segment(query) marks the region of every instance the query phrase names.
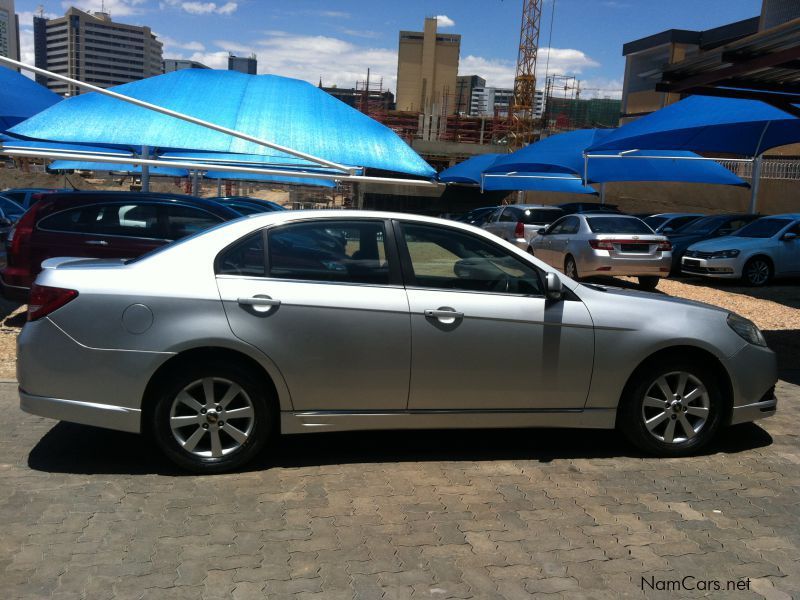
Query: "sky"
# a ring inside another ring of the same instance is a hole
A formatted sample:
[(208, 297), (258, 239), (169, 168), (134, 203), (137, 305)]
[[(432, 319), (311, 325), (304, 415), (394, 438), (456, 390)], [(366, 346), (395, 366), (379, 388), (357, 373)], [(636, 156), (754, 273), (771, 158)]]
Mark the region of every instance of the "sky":
[[(105, 9), (116, 21), (149, 26), (164, 44), (164, 57), (194, 59), (214, 68), (227, 68), (228, 52), (241, 55), (257, 54), (259, 73), (272, 73), (340, 87), (353, 87), (356, 81), (363, 81), (370, 67), (372, 83), (382, 79), (384, 89), (395, 91), (399, 30), (421, 31), (425, 16), (437, 16), (440, 31), (462, 34), (459, 74), (484, 76), (488, 86), (513, 87), (523, 0), (404, 0), (398, 3), (384, 0), (212, 0), (104, 0)], [(620, 97), (624, 71), (623, 44), (670, 28), (702, 30), (758, 15), (762, 0), (543, 0), (537, 76), (541, 82), (548, 73), (573, 75), (582, 81), (585, 96)], [(92, 11), (101, 9), (101, 0), (16, 0), (16, 10), (20, 17), (22, 61), (33, 64), (32, 17), (40, 5), (49, 17), (62, 16), (69, 5)]]

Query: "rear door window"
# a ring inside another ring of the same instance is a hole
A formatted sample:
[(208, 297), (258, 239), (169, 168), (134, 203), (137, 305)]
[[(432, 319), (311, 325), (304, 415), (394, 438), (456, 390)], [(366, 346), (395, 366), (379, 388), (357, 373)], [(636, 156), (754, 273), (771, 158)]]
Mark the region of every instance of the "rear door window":
[(216, 262), (216, 273), (223, 275), (235, 275), (249, 277), (264, 277), (266, 273), (266, 265), (264, 247), (264, 235), (262, 230), (246, 237), (223, 251), (219, 256)]

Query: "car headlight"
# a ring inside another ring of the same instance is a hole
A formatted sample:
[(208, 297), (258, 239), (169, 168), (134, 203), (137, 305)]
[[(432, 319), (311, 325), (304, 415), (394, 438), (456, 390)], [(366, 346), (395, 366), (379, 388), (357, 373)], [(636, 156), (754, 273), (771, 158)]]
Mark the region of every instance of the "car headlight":
[(727, 318), (728, 325), (741, 337), (749, 343), (759, 346), (766, 347), (767, 343), (762, 333), (756, 325), (752, 321), (730, 312)]
[(727, 258), (736, 258), (740, 254), (740, 250), (733, 249), (731, 250), (726, 250), (714, 252), (711, 254), (710, 258), (714, 259)]

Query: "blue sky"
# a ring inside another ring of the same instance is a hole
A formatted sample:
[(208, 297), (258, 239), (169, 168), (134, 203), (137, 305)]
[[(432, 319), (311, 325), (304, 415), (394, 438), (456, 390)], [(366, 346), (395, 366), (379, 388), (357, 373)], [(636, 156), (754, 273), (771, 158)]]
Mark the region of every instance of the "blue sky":
[[(374, 77), (383, 77), (384, 87), (395, 90), (397, 35), (400, 29), (420, 30), (425, 16), (440, 16), (440, 30), (462, 34), (460, 74), (477, 74), (486, 78), (488, 85), (509, 86), (513, 82), (522, 0), (405, 0), (401, 2), (352, 0), (293, 0), (287, 3), (273, 0), (105, 0), (106, 9), (119, 21), (150, 26), (165, 43), (165, 57), (193, 58), (211, 66), (225, 68), (227, 52), (259, 55), (259, 70), (318, 82), (320, 75), (326, 85), (350, 86), (364, 78), (370, 66)], [(555, 0), (555, 13), (549, 71), (576, 75), (586, 88), (597, 89), (596, 95), (617, 95), (621, 89), (624, 65), (621, 49), (623, 43), (670, 28), (706, 29), (759, 14), (761, 0)], [(41, 4), (48, 15), (62, 15), (69, 5), (99, 11), (102, 0), (16, 0), (16, 9), (20, 16), (23, 59), (33, 62), (31, 31), (31, 14)], [(550, 17), (554, 0), (544, 0), (539, 68), (542, 77), (549, 38)]]

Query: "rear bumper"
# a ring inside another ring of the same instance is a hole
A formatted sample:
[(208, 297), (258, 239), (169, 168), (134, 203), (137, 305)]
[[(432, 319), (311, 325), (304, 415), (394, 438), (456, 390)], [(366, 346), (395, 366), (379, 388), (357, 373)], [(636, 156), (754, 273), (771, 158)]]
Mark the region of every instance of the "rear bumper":
[(135, 433), (140, 432), (141, 411), (135, 409), (96, 403), (32, 395), (27, 393), (20, 389), (20, 408), (26, 412), (34, 415), (76, 423), (123, 431)]
[(631, 257), (618, 257), (610, 255), (609, 251), (595, 250), (583, 257), (583, 264), (577, 264), (580, 276), (645, 276), (668, 277), (671, 264), (671, 257), (668, 252), (662, 253), (661, 257), (656, 258), (650, 257), (639, 258)]

